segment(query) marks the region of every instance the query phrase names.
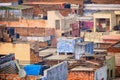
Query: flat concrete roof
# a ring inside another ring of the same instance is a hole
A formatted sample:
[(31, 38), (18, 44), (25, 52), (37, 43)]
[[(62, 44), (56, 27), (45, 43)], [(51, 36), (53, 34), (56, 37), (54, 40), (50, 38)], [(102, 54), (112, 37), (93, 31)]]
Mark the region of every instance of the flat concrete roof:
[(65, 60), (71, 58), (69, 57), (73, 57), (73, 55), (56, 55), (58, 54), (45, 58), (45, 60)]
[(58, 54), (56, 52), (56, 48), (47, 48), (39, 51), (39, 56), (43, 57), (47, 57), (53, 55), (54, 54)]
[(85, 45), (90, 43), (90, 41), (83, 41), (85, 42), (80, 42), (76, 44), (78, 45)]
[(52, 53), (58, 52), (57, 51), (57, 49), (55, 48), (45, 48), (47, 49), (40, 50), (39, 53), (49, 53), (47, 52)]

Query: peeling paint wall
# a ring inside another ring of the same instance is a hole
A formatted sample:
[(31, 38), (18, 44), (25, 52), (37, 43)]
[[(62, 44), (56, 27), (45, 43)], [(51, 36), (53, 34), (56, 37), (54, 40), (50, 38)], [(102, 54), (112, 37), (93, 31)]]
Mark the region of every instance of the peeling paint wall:
[(94, 80), (107, 80), (107, 66), (103, 66), (105, 67), (102, 67), (96, 70), (94, 74)]
[(44, 71), (44, 76), (48, 77), (47, 78), (47, 80), (67, 80), (68, 68), (67, 62), (65, 61), (63, 62), (48, 69)]

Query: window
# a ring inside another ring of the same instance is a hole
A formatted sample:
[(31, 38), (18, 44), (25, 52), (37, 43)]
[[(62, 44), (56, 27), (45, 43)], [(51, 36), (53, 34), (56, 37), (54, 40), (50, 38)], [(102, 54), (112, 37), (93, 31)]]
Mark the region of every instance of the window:
[(113, 72), (114, 71), (110, 70), (110, 75), (111, 79), (113, 76)]
[(60, 20), (57, 20), (56, 19), (55, 24), (56, 29), (60, 29)]

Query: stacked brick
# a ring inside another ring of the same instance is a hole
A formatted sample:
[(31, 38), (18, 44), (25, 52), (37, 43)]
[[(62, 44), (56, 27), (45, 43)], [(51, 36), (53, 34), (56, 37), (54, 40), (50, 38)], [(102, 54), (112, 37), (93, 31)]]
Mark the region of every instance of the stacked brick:
[(0, 74), (0, 80), (23, 80), (16, 74)]
[(32, 64), (37, 63), (42, 61), (42, 58), (39, 57), (39, 53), (35, 53), (34, 50), (31, 49), (30, 58), (30, 63)]
[(94, 80), (94, 72), (93, 71), (89, 72), (91, 71), (87, 72), (89, 71), (70, 71), (68, 74), (68, 79), (66, 80)]
[(0, 74), (0, 80), (37, 80), (37, 76), (27, 76), (24, 78), (20, 78), (19, 75), (15, 74)]

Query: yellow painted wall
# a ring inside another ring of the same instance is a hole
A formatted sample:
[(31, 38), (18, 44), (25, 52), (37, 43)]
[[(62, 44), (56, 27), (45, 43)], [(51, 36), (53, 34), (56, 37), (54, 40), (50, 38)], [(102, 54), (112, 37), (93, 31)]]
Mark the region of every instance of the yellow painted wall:
[(60, 29), (55, 31), (57, 32), (55, 33), (57, 34), (55, 34), (57, 38), (62, 36), (60, 35), (63, 33), (69, 32), (73, 29), (70, 27), (70, 23), (71, 24), (76, 22), (75, 18), (76, 20), (75, 16), (73, 21), (73, 17), (72, 19), (70, 18), (67, 19), (70, 21), (66, 21), (68, 20), (63, 16), (61, 15), (59, 11), (48, 11), (47, 16), (48, 16), (47, 25), (48, 28), (55, 28), (56, 29), (55, 25), (56, 23), (55, 22), (56, 20), (60, 20)]
[(0, 43), (0, 54), (4, 54), (15, 53), (15, 58), (19, 60), (20, 62), (25, 61), (27, 61), (28, 65), (30, 62), (30, 45), (27, 43), (19, 43), (15, 44), (9, 43)]
[(114, 25), (115, 27), (116, 23), (116, 17), (114, 13), (112, 12), (99, 12), (101, 13), (96, 13), (93, 15), (94, 19), (94, 32), (96, 32), (96, 26), (97, 22), (96, 24), (96, 19), (103, 18), (111, 19), (110, 20), (110, 29), (111, 31)]

